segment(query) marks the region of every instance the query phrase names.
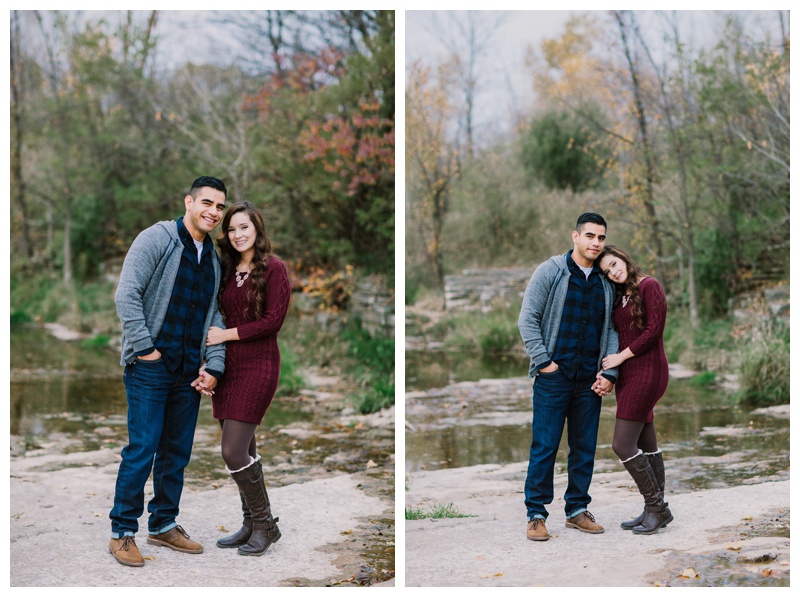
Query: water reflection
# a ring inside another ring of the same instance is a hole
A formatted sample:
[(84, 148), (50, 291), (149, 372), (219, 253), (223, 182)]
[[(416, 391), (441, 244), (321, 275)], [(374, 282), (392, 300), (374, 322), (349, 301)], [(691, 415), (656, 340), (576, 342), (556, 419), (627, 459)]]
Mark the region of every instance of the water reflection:
[[(112, 429), (108, 436), (127, 441), (126, 417), (127, 404), (118, 352), (110, 349), (87, 349), (76, 343), (57, 340), (44, 330), (27, 326), (11, 326), (10, 434), (28, 437), (32, 443), (52, 433), (78, 434), (100, 427)], [(285, 426), (295, 421), (307, 419), (308, 415), (297, 408), (283, 406), (277, 398), (270, 407), (264, 425)], [(198, 425), (218, 425), (211, 414), (210, 399), (202, 398)]]
[[(414, 409), (407, 403), (407, 418), (415, 430), (406, 432), (406, 468), (409, 473), (421, 469), (455, 468), (490, 463), (515, 463), (527, 461), (531, 438), (530, 423), (531, 402), (528, 382), (522, 381), (525, 392), (513, 392), (520, 384), (492, 390), (492, 386), (481, 386), (472, 390), (461, 387), (450, 392), (446, 389), (415, 400)], [(749, 409), (731, 405), (724, 395), (713, 389), (695, 386), (688, 380), (672, 380), (656, 411), (656, 425), (661, 447), (672, 458), (697, 457), (709, 460), (736, 452), (735, 460), (754, 462), (753, 470), (720, 466), (717, 480), (731, 472), (732, 482), (745, 476), (775, 474), (786, 467), (788, 456), (789, 420), (774, 417), (755, 415)], [(408, 391), (442, 388), (451, 383), (492, 378), (501, 379), (520, 378), (527, 374), (527, 362), (512, 358), (494, 360), (457, 353), (415, 352), (406, 353)], [(614, 396), (603, 399), (597, 454), (598, 460), (607, 459), (612, 466), (618, 460), (611, 449), (615, 414)], [(480, 411), (496, 413), (506, 411), (518, 414), (511, 423), (492, 425), (475, 423)], [(452, 410), (459, 401), (469, 409), (469, 419), (441, 415)], [(698, 471), (686, 477), (685, 483), (694, 487), (710, 482)], [(567, 439), (564, 433), (557, 462), (565, 464), (568, 452)], [(446, 427), (438, 423), (451, 421)], [(498, 395), (486, 396), (493, 390)]]
[(407, 390), (423, 390), (442, 387), (458, 381), (476, 381), (480, 379), (502, 379), (527, 375), (530, 360), (524, 355), (508, 355), (504, 354), (489, 356), (450, 351), (405, 351), (406, 375), (405, 385)]

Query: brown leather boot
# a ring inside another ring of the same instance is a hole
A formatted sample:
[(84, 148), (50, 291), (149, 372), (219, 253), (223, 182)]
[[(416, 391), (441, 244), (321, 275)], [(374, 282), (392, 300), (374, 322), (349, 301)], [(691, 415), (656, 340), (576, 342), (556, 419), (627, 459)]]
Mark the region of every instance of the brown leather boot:
[[(662, 453), (660, 450), (655, 453), (645, 453), (646, 456), (655, 474), (657, 483), (659, 488), (659, 494), (662, 500), (664, 499), (665, 483), (665, 472)], [(624, 530), (631, 530), (635, 527), (641, 525), (645, 517), (646, 512), (644, 508), (639, 516), (631, 520), (622, 522), (620, 525)], [(665, 523), (663, 526), (666, 527)]]
[(623, 463), (635, 482), (645, 501), (645, 515), (641, 524), (632, 529), (635, 534), (653, 534), (673, 520), (671, 513), (659, 490), (659, 483), (655, 472), (648, 458), (641, 453)]
[(244, 494), (240, 491), (239, 494), (241, 500), (241, 504), (243, 516), (242, 527), (233, 534), (218, 540), (216, 545), (221, 548), (232, 548), (244, 545), (248, 542), (252, 533), (253, 525), (250, 511), (245, 502)]
[(277, 526), (278, 518), (272, 518), (269, 498), (266, 489), (260, 462), (256, 461), (249, 466), (242, 470), (231, 473), (232, 477), (244, 496), (246, 505), (250, 511), (253, 527), (252, 533), (247, 543), (238, 548), (238, 554), (243, 555), (249, 555), (260, 556), (274, 543), (280, 539), (281, 533)]
[(111, 538), (109, 545), (109, 550), (118, 562), (126, 566), (139, 567), (144, 566), (144, 559), (136, 545), (134, 536), (126, 535), (118, 539)]
[(200, 543), (190, 540), (189, 536), (182, 527), (179, 525), (167, 531), (156, 535), (148, 535), (147, 543), (153, 545), (167, 547), (173, 550), (186, 553), (198, 554), (203, 552), (203, 548)]

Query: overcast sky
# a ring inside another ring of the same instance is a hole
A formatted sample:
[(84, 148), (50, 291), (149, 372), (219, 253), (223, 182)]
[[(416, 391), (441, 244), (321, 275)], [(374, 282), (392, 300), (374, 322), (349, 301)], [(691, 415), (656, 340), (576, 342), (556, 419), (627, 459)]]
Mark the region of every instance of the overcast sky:
[[(512, 113), (524, 110), (532, 103), (534, 97), (530, 75), (525, 66), (526, 48), (530, 46), (537, 47), (544, 37), (553, 37), (559, 34), (572, 13), (568, 11), (481, 11), (481, 26), (495, 31), (487, 45), (489, 50), (481, 57), (484, 68), (481, 74), (480, 91), (476, 98), (475, 115), (475, 128), (478, 138), (486, 140), (497, 132), (508, 132), (512, 123)], [(448, 54), (443, 39), (458, 36), (457, 28), (453, 25), (453, 15), (443, 11), (406, 11), (405, 57), (407, 66), (418, 59), (431, 66), (443, 62)], [(463, 11), (454, 11), (461, 14), (458, 18), (463, 19)]]
[[(560, 37), (571, 15), (588, 12), (582, 10), (558, 11), (528, 10), (524, 11), (479, 11), (481, 25), (488, 29), (499, 23), (489, 45), (489, 50), (482, 58), (484, 67), (475, 106), (475, 129), (479, 143), (490, 141), (493, 135), (510, 131), (513, 113), (526, 113), (535, 100), (530, 71), (525, 65), (527, 47), (539, 48), (543, 39)], [(446, 59), (447, 53), (444, 40), (459, 37), (452, 15), (459, 15), (463, 22), (465, 11), (406, 11), (405, 16), (405, 52), (406, 66), (418, 59), (431, 66), (441, 63)], [(678, 13), (681, 34), (685, 42), (695, 46), (701, 46), (716, 42), (722, 30), (723, 20), (720, 12), (708, 11), (683, 11)], [(639, 11), (639, 16), (644, 33), (653, 37), (648, 42), (656, 55), (665, 13)], [(775, 13), (749, 11), (741, 14), (746, 15), (746, 25), (754, 30), (767, 22), (776, 28), (778, 23)], [(593, 11), (598, 16), (605, 16), (608, 11)]]

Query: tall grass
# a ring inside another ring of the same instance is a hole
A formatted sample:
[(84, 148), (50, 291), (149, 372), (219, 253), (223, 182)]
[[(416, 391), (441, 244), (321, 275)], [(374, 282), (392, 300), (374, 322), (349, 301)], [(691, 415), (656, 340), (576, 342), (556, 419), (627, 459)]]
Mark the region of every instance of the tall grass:
[(739, 373), (739, 389), (732, 395), (732, 400), (754, 406), (764, 406), (787, 403), (789, 399), (790, 342), (788, 326), (777, 319), (766, 319), (757, 324), (737, 324), (726, 318), (704, 321), (697, 327), (692, 327), (687, 313), (679, 311), (669, 314), (664, 334), (665, 351), (669, 362), (682, 364), (701, 373), (692, 380), (693, 385), (709, 385), (719, 380), (721, 372)]
[(405, 508), (405, 520), (435, 519), (475, 517), (475, 515), (461, 513), (459, 509), (451, 502), (445, 505), (433, 504), (428, 506), (427, 509), (417, 508)]
[(477, 312), (468, 312), (448, 314), (428, 330), (430, 334), (441, 339), (444, 343), (446, 348), (472, 351), (484, 354), (493, 354), (513, 351), (519, 349), (522, 344), (517, 324), (519, 312), (519, 304), (495, 309), (487, 313)]
[(394, 404), (394, 392), (395, 388), (394, 377), (394, 339), (380, 336), (372, 336), (356, 319), (349, 322), (342, 336), (347, 345), (348, 354), (355, 360), (352, 374), (361, 388), (354, 397), (355, 406), (359, 412), (366, 414), (378, 411)]
[(114, 299), (115, 282), (104, 279), (85, 281), (75, 280), (71, 288), (66, 286), (60, 277), (54, 274), (42, 273), (34, 277), (29, 277), (23, 273), (15, 272), (11, 274), (10, 295), (10, 304), (14, 322), (38, 321), (62, 323), (67, 326), (85, 332), (95, 332), (105, 335), (117, 333), (119, 326)]
[(740, 372), (740, 388), (735, 396), (736, 400), (754, 406), (765, 406), (790, 403), (790, 347), (788, 326), (776, 320), (770, 320), (750, 332), (743, 342), (743, 351)]
[(296, 395), (303, 387), (305, 382), (304, 378), (299, 369), (296, 355), (292, 349), (283, 339), (279, 337), (279, 344), (281, 355), (281, 363), (279, 383), (278, 387), (276, 391), (276, 396), (291, 396)]
[(295, 391), (299, 390), (302, 384), (299, 369), (303, 367), (331, 368), (341, 373), (347, 380), (358, 388), (351, 397), (355, 408), (364, 415), (394, 404), (394, 338), (372, 337), (357, 320), (336, 319), (329, 327), (321, 327), (313, 317), (293, 316), (288, 317), (281, 332), (282, 370), (282, 385), (286, 376), (286, 392), (293, 384), (292, 370), (296, 372)]
[[(697, 372), (718, 371), (735, 371), (740, 361), (740, 349), (736, 340), (737, 329), (732, 320), (727, 318), (701, 321), (698, 327), (693, 328), (687, 310), (679, 309), (668, 312), (663, 338), (666, 356), (669, 363), (679, 363)], [(709, 381), (710, 376), (706, 376), (705, 381)]]

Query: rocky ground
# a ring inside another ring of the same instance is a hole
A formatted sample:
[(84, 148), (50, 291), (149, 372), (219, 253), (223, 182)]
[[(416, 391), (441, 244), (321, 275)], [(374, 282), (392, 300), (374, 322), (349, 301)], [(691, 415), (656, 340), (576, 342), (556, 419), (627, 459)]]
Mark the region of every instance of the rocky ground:
[[(213, 422), (198, 426), (178, 522), (205, 548), (203, 554), (189, 555), (146, 544), (147, 513), (141, 518), (137, 544), (146, 560), (144, 568), (123, 567), (108, 553), (109, 516), (120, 452), (125, 443), (124, 417), (88, 420), (79, 433), (55, 433), (31, 443), (30, 438), (11, 436), (10, 487), (10, 582), (12, 587), (55, 586), (394, 586), (395, 493), (394, 408), (364, 417), (347, 406), (346, 391), (339, 379), (324, 372), (310, 372), (311, 387), (292, 399), (298, 410), (309, 414), (269, 434), (259, 427), (258, 442), (265, 455), (264, 466), (274, 513), (279, 517), (283, 537), (261, 557), (245, 557), (214, 547), (217, 539), (237, 529), (241, 521), (237, 490), (223, 468), (219, 453), (219, 430)], [(146, 498), (152, 495), (151, 483), (147, 483)]]
[[(548, 530), (552, 538), (545, 542), (530, 542), (525, 537), (526, 521), (523, 490), (528, 461), (505, 464), (486, 464), (434, 470), (451, 463), (435, 461), (407, 468), (405, 507), (428, 512), (432, 507), (452, 504), (466, 518), (407, 520), (405, 524), (405, 586), (788, 586), (790, 573), (789, 546), (790, 499), (788, 426), (789, 404), (749, 411), (739, 424), (703, 426), (696, 441), (663, 445), (667, 474), (667, 498), (676, 520), (653, 536), (636, 536), (618, 526), (641, 511), (642, 501), (631, 479), (615, 458), (597, 457), (590, 510), (607, 530), (599, 536), (565, 528), (563, 495), (567, 482), (564, 462), (560, 457), (555, 476), (556, 497), (549, 509)], [(454, 383), (442, 388), (406, 393), (407, 452), (413, 445), (415, 434), (426, 437), (450, 428), (486, 427), (523, 427), (530, 422), (530, 380), (525, 377)], [(670, 370), (674, 379), (690, 375), (683, 367)], [(682, 410), (682, 404), (662, 405), (662, 413)], [(606, 417), (613, 417), (613, 400), (603, 407)], [(608, 452), (608, 445), (599, 445), (600, 453)]]
[[(641, 500), (626, 473), (619, 471), (596, 474), (593, 482), (591, 511), (605, 528), (604, 534), (592, 535), (564, 527), (563, 500), (558, 496), (551, 505), (547, 528), (551, 537), (547, 542), (527, 541), (523, 488), (527, 462), (510, 465), (482, 465), (457, 469), (418, 472), (410, 477), (407, 504), (453, 503), (469, 518), (412, 520), (405, 523), (406, 586), (472, 586), (476, 587), (541, 586), (598, 587), (788, 586), (790, 569), (789, 510), (789, 481), (771, 481), (666, 496), (676, 520), (653, 536), (635, 535), (617, 525), (641, 511)], [(558, 474), (555, 480), (557, 497), (566, 487), (566, 474)], [(668, 474), (674, 470), (673, 463), (668, 461)]]

